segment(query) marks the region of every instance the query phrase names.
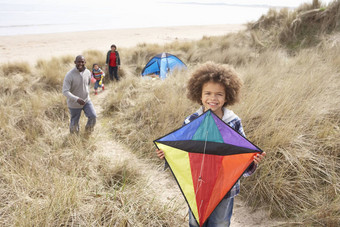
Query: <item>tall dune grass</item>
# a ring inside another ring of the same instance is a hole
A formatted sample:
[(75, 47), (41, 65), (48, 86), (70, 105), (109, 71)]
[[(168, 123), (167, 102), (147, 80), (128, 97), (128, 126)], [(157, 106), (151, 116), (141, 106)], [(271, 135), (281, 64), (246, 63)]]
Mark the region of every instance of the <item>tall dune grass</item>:
[[(281, 34), (274, 30), (278, 27), (268, 26), (269, 40), (261, 45), (254, 45), (254, 39), (251, 35), (253, 31), (220, 37), (206, 37), (196, 42), (176, 43), (164, 46), (165, 51), (179, 52), (183, 61), (190, 67), (187, 72), (176, 73), (163, 81), (153, 81), (137, 78), (140, 72), (131, 70), (131, 74), (123, 81), (115, 86), (105, 108), (106, 116), (110, 117), (113, 136), (126, 144), (140, 156), (157, 160), (154, 150), (153, 140), (181, 126), (185, 117), (193, 112), (198, 106), (189, 102), (186, 97), (185, 84), (190, 74), (198, 64), (211, 60), (220, 63), (228, 63), (234, 65), (241, 74), (244, 81), (243, 98), (241, 103), (231, 108), (241, 117), (248, 138), (268, 153), (267, 157), (255, 174), (248, 178), (242, 179), (242, 197), (254, 208), (261, 206), (267, 208), (273, 217), (281, 217), (294, 220), (293, 222), (307, 225), (336, 226), (340, 225), (339, 202), (340, 158), (339, 141), (340, 129), (339, 112), (340, 101), (339, 58), (339, 43), (336, 35), (329, 37), (325, 36), (314, 42), (315, 47), (296, 49), (293, 55), (290, 48), (266, 45), (271, 42), (279, 42)], [(272, 20), (280, 27), (290, 13), (283, 11), (283, 15)], [(146, 52), (148, 49), (144, 47), (144, 56), (150, 55), (157, 51)], [(182, 52), (181, 47), (185, 47), (186, 51)], [(307, 4), (306, 10), (311, 10)]]
[(140, 80), (142, 79), (134, 76), (128, 77), (123, 81), (119, 83), (110, 96), (115, 98), (108, 99), (105, 108), (105, 115), (111, 119), (110, 124), (112, 128), (113, 137), (129, 145), (130, 148), (142, 157), (154, 158), (152, 141), (165, 132), (180, 127), (182, 123), (177, 120), (184, 119), (187, 113), (193, 110), (192, 106), (184, 95), (185, 91), (185, 81), (186, 77), (181, 74), (174, 75), (166, 81)]
[[(282, 39), (284, 33), (293, 20), (307, 11), (323, 8), (321, 4), (306, 5), (295, 11), (269, 12), (265, 20), (260, 20), (260, 26), (240, 33), (217, 37), (205, 37), (199, 41), (175, 42), (162, 46), (155, 44), (140, 44), (134, 48), (119, 50), (123, 60), (122, 71), (123, 79), (118, 83), (113, 83), (104, 104), (104, 116), (102, 120), (110, 129), (111, 138), (127, 145), (139, 158), (162, 165), (155, 154), (153, 140), (181, 126), (184, 118), (200, 107), (186, 99), (186, 83), (192, 71), (201, 63), (210, 60), (220, 63), (233, 65), (241, 75), (244, 82), (241, 103), (230, 107), (241, 117), (247, 137), (268, 153), (267, 157), (252, 177), (242, 179), (241, 195), (252, 208), (265, 207), (273, 217), (281, 217), (290, 222), (310, 226), (340, 226), (340, 164), (340, 126), (339, 59), (340, 44), (336, 27), (329, 26), (311, 45), (301, 45), (306, 33), (303, 29), (310, 21), (302, 20), (299, 28), (301, 32), (300, 39), (294, 41)], [(136, 160), (112, 164), (109, 159), (93, 155), (101, 146), (95, 142), (107, 131), (99, 132), (90, 139), (68, 135), (69, 114), (65, 99), (61, 92), (62, 81), (67, 71), (73, 67), (74, 55), (48, 60), (39, 60), (34, 67), (22, 62), (4, 64), (0, 66), (0, 122), (0, 225), (9, 226), (181, 226), (186, 224), (179, 212), (178, 201), (167, 203), (161, 202), (141, 171), (141, 167)], [(164, 81), (141, 79), (140, 71), (151, 57), (163, 51), (177, 55), (188, 65), (188, 71), (176, 72)], [(94, 63), (104, 64), (106, 53), (90, 50), (84, 53), (89, 68)], [(335, 2), (325, 9), (312, 11), (311, 13), (334, 12), (326, 15), (338, 15)], [(289, 45), (282, 45), (284, 41), (290, 41)]]
[(31, 71), (29, 64), (26, 62), (16, 62), (12, 63), (2, 64), (1, 69), (3, 76), (9, 77), (13, 75), (14, 74), (19, 74), (17, 73), (24, 74), (29, 74)]
[[(294, 217), (304, 223), (320, 223), (325, 225), (334, 226), (339, 222), (338, 206), (339, 194), (339, 126), (339, 91), (335, 88), (340, 87), (338, 71), (334, 66), (332, 60), (338, 50), (332, 49), (327, 50), (328, 55), (324, 54), (325, 46), (319, 53), (314, 50), (305, 51), (294, 57), (290, 57), (282, 51), (268, 51), (260, 55), (258, 59), (238, 69), (242, 73), (245, 84), (242, 103), (232, 108), (242, 118), (247, 136), (268, 153), (267, 159), (261, 166), (255, 175), (243, 181), (243, 196), (253, 207), (264, 206), (268, 208), (274, 217)], [(172, 75), (164, 81), (153, 81), (140, 79), (133, 76), (122, 81), (114, 90), (106, 106), (106, 116), (110, 117), (111, 121), (113, 137), (127, 144), (130, 148), (141, 156), (155, 159), (153, 140), (181, 126), (184, 118), (195, 110), (198, 106), (189, 102), (186, 98), (185, 85), (189, 72)]]
[[(324, 46), (324, 48), (302, 51), (294, 57), (288, 58), (277, 52), (265, 53), (260, 61), (269, 63), (262, 66), (250, 64), (244, 73), (248, 75), (245, 79), (246, 89), (257, 93), (246, 92), (241, 108), (237, 108), (237, 112), (241, 112), (245, 128), (249, 136), (263, 148), (268, 151), (268, 158), (257, 173), (257, 177), (251, 177), (244, 183), (246, 190), (245, 196), (252, 205), (264, 204), (272, 211), (272, 215), (289, 217), (306, 212), (304, 223), (318, 222), (334, 227), (339, 220), (337, 200), (340, 189), (336, 179), (339, 179), (339, 134), (339, 91), (335, 88), (340, 86), (338, 71), (333, 65), (332, 60), (338, 50)], [(318, 210), (323, 214), (319, 207), (326, 207), (331, 204), (337, 208), (324, 217), (309, 216), (310, 211)], [(258, 184), (258, 188), (252, 186)]]
[(42, 86), (43, 90), (61, 90), (62, 85), (65, 74), (67, 73), (74, 64), (74, 57), (70, 56), (63, 56), (65, 57), (58, 58), (54, 57), (50, 60), (38, 60), (36, 66), (36, 72), (38, 75), (39, 80), (41, 83), (36, 85), (38, 86)]
[(340, 17), (339, 9), (340, 1), (334, 1), (326, 5), (318, 1), (313, 1), (313, 4), (308, 3), (302, 4), (297, 10), (291, 11), (285, 8), (279, 11), (272, 9), (265, 15), (261, 16), (257, 21), (248, 24), (248, 28), (253, 31), (259, 41), (267, 46), (284, 46), (293, 51), (298, 50), (302, 47), (312, 47), (321, 41), (323, 36), (330, 34), (334, 32), (338, 32), (340, 27), (338, 22)]
[[(92, 154), (97, 151), (100, 144), (96, 144), (96, 136), (91, 140), (81, 137), (68, 135), (68, 129), (69, 115), (65, 97), (61, 93), (62, 82), (66, 72), (72, 68), (73, 57), (66, 56), (49, 60), (39, 60), (34, 67), (19, 63), (2, 64), (0, 72), (0, 80), (5, 82), (0, 85), (0, 136), (0, 199), (0, 226), (157, 226), (179, 226), (184, 221), (170, 218), (177, 214), (178, 204), (160, 202), (145, 176), (141, 176), (137, 162), (123, 163), (114, 166), (106, 160), (98, 158)], [(99, 59), (89, 57), (91, 62)], [(18, 67), (22, 70), (7, 70)], [(85, 124), (83, 117), (80, 123)]]

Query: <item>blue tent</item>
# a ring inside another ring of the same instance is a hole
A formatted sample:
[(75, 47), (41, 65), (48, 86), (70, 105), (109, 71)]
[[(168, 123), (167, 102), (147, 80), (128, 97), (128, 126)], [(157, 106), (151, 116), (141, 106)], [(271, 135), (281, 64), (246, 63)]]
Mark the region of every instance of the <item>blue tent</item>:
[(146, 65), (142, 71), (142, 76), (148, 75), (150, 74), (154, 74), (158, 75), (161, 79), (165, 79), (166, 78), (168, 73), (170, 73), (175, 69), (181, 69), (186, 68), (186, 66), (180, 59), (173, 55), (168, 53), (162, 53), (157, 55), (152, 58)]

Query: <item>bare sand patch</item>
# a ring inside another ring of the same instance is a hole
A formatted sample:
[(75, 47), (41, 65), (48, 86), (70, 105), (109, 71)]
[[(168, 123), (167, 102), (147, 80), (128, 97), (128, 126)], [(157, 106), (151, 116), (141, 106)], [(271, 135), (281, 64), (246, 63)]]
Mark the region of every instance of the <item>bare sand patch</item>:
[(139, 43), (150, 43), (165, 44), (176, 40), (181, 41), (201, 39), (204, 36), (213, 36), (224, 35), (233, 32), (237, 32), (245, 28), (245, 25), (235, 24), (227, 24), (225, 25), (182, 26), (169, 27), (133, 28), (135, 29), (120, 29), (76, 32), (57, 33), (47, 34), (22, 35), (10, 36), (0, 36), (0, 63), (4, 63), (18, 61), (25, 61), (31, 63), (35, 63), (37, 59), (42, 59), (46, 60), (52, 57), (56, 57), (64, 55), (71, 55), (75, 56), (82, 53), (87, 50), (94, 50), (105, 51), (110, 49), (111, 44), (117, 45), (118, 49), (123, 47), (127, 48), (136, 46)]

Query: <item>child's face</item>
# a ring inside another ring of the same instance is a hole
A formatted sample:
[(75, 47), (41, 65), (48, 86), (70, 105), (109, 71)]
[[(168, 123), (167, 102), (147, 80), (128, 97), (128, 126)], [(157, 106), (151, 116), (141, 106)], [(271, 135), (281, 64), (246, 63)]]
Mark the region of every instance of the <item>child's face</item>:
[(222, 108), (226, 101), (226, 95), (224, 85), (223, 87), (220, 83), (216, 83), (210, 81), (203, 84), (202, 91), (202, 95), (201, 100), (203, 104), (205, 112), (209, 109), (210, 109), (217, 115), (221, 117), (222, 112)]
[(99, 66), (97, 65), (95, 65), (94, 68), (96, 70), (98, 70)]

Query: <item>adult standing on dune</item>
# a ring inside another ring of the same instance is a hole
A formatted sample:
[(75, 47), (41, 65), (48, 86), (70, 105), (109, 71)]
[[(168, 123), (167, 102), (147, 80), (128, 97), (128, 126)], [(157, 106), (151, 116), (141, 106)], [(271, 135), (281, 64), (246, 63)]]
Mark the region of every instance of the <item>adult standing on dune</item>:
[(115, 49), (117, 49), (116, 45), (112, 44), (111, 46), (111, 50), (107, 52), (106, 63), (106, 71), (109, 71), (110, 79), (114, 81), (114, 77), (118, 82), (119, 80), (118, 71), (120, 68), (120, 57), (118, 51)]
[(90, 99), (89, 94), (89, 87), (91, 79), (91, 72), (85, 67), (86, 61), (84, 56), (78, 55), (74, 62), (76, 66), (67, 73), (64, 79), (62, 92), (67, 98), (67, 103), (70, 113), (71, 117), (70, 122), (70, 133), (79, 133), (79, 120), (83, 110), (88, 120), (85, 129), (88, 133), (92, 132), (96, 123), (96, 113), (93, 105)]

